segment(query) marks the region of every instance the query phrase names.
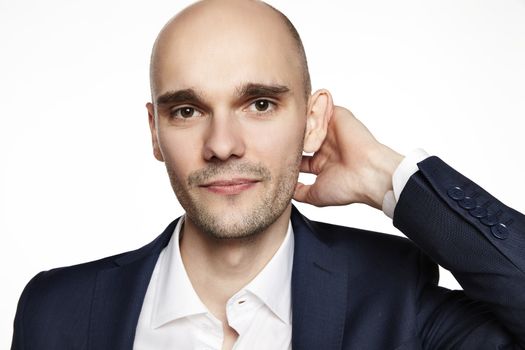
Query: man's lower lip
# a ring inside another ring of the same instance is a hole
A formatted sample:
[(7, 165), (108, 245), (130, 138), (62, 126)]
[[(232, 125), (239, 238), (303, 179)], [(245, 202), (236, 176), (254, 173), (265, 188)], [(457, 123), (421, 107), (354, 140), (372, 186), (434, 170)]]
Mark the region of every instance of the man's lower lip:
[(256, 182), (249, 182), (245, 183), (230, 185), (214, 185), (203, 187), (206, 189), (210, 191), (218, 194), (229, 195), (233, 195), (238, 194), (256, 185), (258, 183)]

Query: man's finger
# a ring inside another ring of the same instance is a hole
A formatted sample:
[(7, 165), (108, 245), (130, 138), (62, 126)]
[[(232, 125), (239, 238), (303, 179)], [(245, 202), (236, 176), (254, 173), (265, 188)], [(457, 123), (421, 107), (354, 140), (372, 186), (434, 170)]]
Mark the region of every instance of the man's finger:
[(296, 186), (293, 198), (294, 199), (300, 202), (312, 204), (314, 204), (309, 201), (311, 200), (310, 195), (310, 190), (312, 185), (306, 185), (300, 182), (298, 182)]
[(307, 173), (309, 173), (317, 175), (317, 174), (314, 170), (312, 165), (312, 161), (313, 157), (311, 156), (309, 156), (303, 155), (301, 161), (300, 168), (300, 172)]

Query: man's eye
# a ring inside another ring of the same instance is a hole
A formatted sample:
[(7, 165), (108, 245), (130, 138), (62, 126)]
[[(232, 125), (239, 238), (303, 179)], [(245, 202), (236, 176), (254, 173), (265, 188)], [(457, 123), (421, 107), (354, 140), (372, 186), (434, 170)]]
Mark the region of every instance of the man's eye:
[(273, 111), (276, 107), (275, 103), (270, 101), (266, 99), (259, 99), (255, 101), (249, 106), (249, 111), (260, 113), (262, 112), (266, 112)]
[(189, 119), (187, 118), (199, 117), (203, 114), (202, 113), (192, 107), (179, 107), (181, 108), (177, 108), (170, 111), (170, 116), (174, 118)]

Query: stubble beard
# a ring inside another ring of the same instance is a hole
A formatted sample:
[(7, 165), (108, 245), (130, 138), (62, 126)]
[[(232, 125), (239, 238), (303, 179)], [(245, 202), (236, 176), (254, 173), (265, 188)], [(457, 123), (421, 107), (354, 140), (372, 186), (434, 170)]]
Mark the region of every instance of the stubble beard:
[[(172, 187), (181, 205), (186, 210), (186, 217), (192, 221), (202, 232), (215, 239), (250, 239), (265, 230), (281, 216), (291, 201), (299, 174), (299, 167), (302, 155), (302, 143), (301, 148), (296, 151), (296, 156), (287, 164), (283, 167), (279, 176), (272, 177), (269, 169), (260, 163), (256, 164), (244, 162), (217, 163), (192, 173), (188, 178), (184, 187), (177, 178), (172, 167), (166, 161), (166, 166)], [(256, 176), (263, 179), (261, 184), (269, 184), (268, 189), (248, 208), (232, 212), (225, 210), (220, 213), (215, 213), (206, 205), (197, 201), (195, 197), (190, 194), (191, 190), (195, 188), (196, 184), (207, 178), (222, 174), (234, 173), (240, 175)]]

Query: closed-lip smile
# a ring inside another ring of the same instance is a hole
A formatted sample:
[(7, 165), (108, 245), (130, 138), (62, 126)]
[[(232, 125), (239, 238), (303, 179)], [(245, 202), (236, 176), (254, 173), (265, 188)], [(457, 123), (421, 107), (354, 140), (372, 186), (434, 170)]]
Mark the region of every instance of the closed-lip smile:
[(238, 194), (256, 185), (260, 180), (256, 179), (244, 178), (232, 178), (234, 179), (222, 180), (217, 180), (209, 182), (199, 186), (217, 194), (229, 195), (233, 195)]

